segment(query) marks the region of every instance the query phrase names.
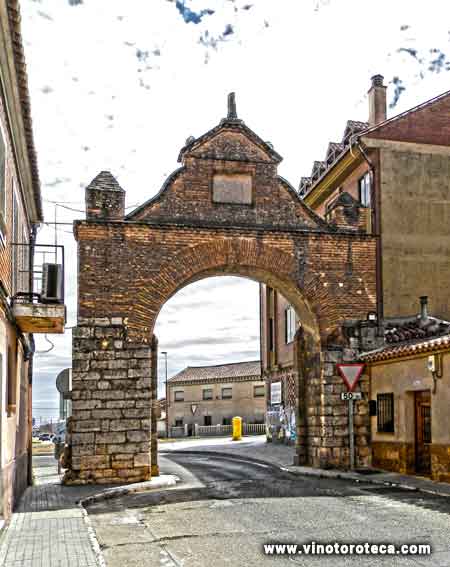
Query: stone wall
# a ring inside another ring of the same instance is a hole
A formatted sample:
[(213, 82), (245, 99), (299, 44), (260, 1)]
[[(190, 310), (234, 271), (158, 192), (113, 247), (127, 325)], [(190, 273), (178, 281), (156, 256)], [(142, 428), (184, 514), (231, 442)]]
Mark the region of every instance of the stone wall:
[(151, 476), (150, 444), (152, 391), (151, 384), (151, 350), (148, 344), (134, 344), (128, 339), (126, 321), (119, 317), (79, 319), (78, 325), (73, 331), (73, 363), (72, 386), (73, 430), (71, 442), (72, 449), (71, 466), (65, 477), (65, 484), (98, 483), (116, 483), (148, 480)]
[[(349, 402), (341, 400), (341, 393), (348, 390), (337, 370), (336, 364), (354, 360), (353, 352), (339, 347), (326, 349), (321, 352), (317, 350), (311, 340), (307, 337), (299, 342), (297, 358), (299, 371), (299, 418), (298, 437), (299, 447), (297, 463), (324, 468), (349, 468), (350, 464), (349, 412)], [(368, 400), (369, 380), (367, 376), (363, 376), (354, 391), (363, 393), (363, 400), (354, 402), (354, 423), (355, 467), (367, 467), (371, 462), (370, 439), (370, 424)]]

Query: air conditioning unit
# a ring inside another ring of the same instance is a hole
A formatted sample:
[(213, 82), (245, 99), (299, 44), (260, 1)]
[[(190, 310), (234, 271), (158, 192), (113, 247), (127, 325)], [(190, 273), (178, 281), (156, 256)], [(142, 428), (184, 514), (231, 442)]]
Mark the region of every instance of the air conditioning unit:
[(44, 303), (56, 303), (60, 304), (64, 302), (63, 291), (63, 278), (62, 265), (53, 263), (44, 263), (42, 267), (42, 280), (41, 301)]

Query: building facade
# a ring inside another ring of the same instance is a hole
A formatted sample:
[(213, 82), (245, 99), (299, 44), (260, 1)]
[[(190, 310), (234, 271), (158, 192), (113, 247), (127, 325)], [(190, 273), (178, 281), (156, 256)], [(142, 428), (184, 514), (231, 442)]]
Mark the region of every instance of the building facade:
[[(25, 70), (20, 35), (19, 18), (16, 2), (0, 2), (0, 62), (1, 84), (0, 109), (0, 377), (0, 519), (7, 519), (11, 513), (14, 503), (31, 480), (31, 363), (33, 347), (32, 337), (18, 331), (10, 300), (19, 289), (26, 291), (28, 283), (21, 270), (26, 268), (29, 258), (26, 248), (17, 247), (14, 243), (29, 243), (33, 235), (33, 228), (42, 218), (38, 173), (32, 138)], [(18, 33), (19, 43), (13, 42), (13, 37)]]
[(365, 373), (370, 377), (371, 432), (372, 466), (403, 473), (431, 476), (433, 480), (450, 482), (450, 322), (427, 315), (426, 297), (422, 297), (422, 312), (415, 317), (391, 319), (384, 330), (385, 342), (383, 347), (361, 354), (360, 359), (366, 363)]
[[(329, 142), (324, 160), (314, 162), (311, 175), (300, 180), (299, 193), (305, 203), (323, 218), (338, 228), (346, 224), (363, 227), (376, 238), (376, 270), (377, 300), (375, 313), (366, 315), (379, 321), (379, 338), (383, 339), (382, 322), (391, 318), (412, 317), (416, 311), (416, 297), (423, 295), (430, 296), (430, 311), (442, 319), (450, 320), (450, 297), (447, 283), (449, 278), (450, 232), (444, 218), (450, 204), (450, 139), (448, 135), (450, 104), (450, 91), (387, 120), (386, 93), (382, 75), (375, 75), (368, 93), (369, 110), (367, 122), (348, 120), (341, 142)], [(289, 302), (274, 290), (261, 285), (261, 344), (264, 375), (269, 382), (282, 382), (282, 406), (292, 411), (291, 392), (297, 378), (295, 344), (290, 327)], [(344, 346), (346, 338), (337, 334), (331, 345)], [(350, 270), (355, 267), (350, 260), (346, 269)], [(268, 396), (269, 409), (273, 409)]]
[(232, 417), (240, 416), (245, 424), (264, 423), (266, 407), (266, 390), (265, 383), (261, 378), (261, 366), (259, 361), (252, 361), (211, 366), (188, 367), (168, 380), (168, 388), (169, 400), (168, 408), (169, 428), (185, 428), (188, 435), (194, 435), (195, 425), (202, 426), (231, 425)]
[(32, 366), (34, 347), (33, 332), (62, 332), (65, 320), (65, 309), (60, 295), (56, 306), (50, 299), (46, 305), (42, 300), (41, 289), (37, 290), (34, 269), (37, 225), (43, 220), (40, 186), (33, 138), (27, 78), (21, 37), (19, 3), (14, 0), (5, 0), (0, 3), (0, 523), (9, 517), (15, 504), (27, 485), (31, 484), (32, 415), (31, 408)]

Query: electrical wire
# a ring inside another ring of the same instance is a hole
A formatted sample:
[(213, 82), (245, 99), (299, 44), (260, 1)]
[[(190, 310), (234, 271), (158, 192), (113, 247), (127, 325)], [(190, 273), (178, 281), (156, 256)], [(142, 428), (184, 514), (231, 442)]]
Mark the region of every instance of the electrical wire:
[(55, 346), (54, 343), (52, 343), (48, 338), (46, 333), (44, 336), (44, 338), (51, 346), (48, 350), (38, 351), (36, 349), (35, 354), (45, 354), (53, 350)]

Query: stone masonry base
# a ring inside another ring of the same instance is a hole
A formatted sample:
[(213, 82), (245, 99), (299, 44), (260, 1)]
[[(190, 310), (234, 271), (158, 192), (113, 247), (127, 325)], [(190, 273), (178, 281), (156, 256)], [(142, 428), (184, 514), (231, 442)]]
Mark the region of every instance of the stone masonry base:
[(150, 440), (151, 434), (151, 350), (149, 344), (132, 344), (127, 338), (126, 322), (120, 317), (80, 319), (78, 327), (73, 330), (73, 357), (72, 392), (73, 423), (71, 436), (71, 463), (64, 479), (65, 484), (108, 484), (145, 481), (151, 478)]

